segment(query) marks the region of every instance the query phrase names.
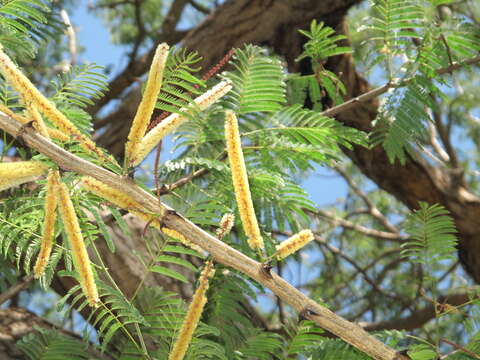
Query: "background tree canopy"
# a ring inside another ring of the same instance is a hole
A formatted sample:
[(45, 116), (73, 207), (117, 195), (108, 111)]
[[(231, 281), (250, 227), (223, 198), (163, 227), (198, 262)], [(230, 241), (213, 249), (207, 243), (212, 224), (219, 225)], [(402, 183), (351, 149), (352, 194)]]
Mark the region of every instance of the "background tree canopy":
[[(0, 4), (0, 68), (1, 154), (0, 175), (0, 359), (181, 359), (171, 355), (190, 304), (201, 297), (195, 289), (203, 289), (208, 299), (185, 357), (189, 359), (480, 359), (478, 283), (480, 279), (480, 195), (478, 190), (480, 103), (478, 92), (480, 52), (480, 2), (472, 0), (373, 0), (225, 0), (91, 0), (88, 8), (107, 25), (113, 42), (127, 48), (125, 67), (112, 73), (94, 63), (82, 63), (76, 28), (70, 26), (69, 15), (81, 4), (75, 1), (3, 0)], [(39, 280), (33, 280), (33, 270), (45, 227), (47, 190), (46, 177), (13, 176), (19, 170), (4, 164), (30, 160), (42, 168), (60, 169), (61, 182), (67, 186), (89, 254), (100, 297), (100, 307), (89, 307), (78, 280), (86, 287), (73, 252), (64, 212), (54, 222), (55, 243), (46, 270)], [(170, 45), (161, 88), (147, 131), (180, 114), (186, 121), (153, 151), (141, 167), (123, 166), (125, 144), (144, 91), (148, 91), (145, 81), (157, 48), (162, 42)], [(225, 113), (237, 115), (252, 198), (265, 248), (260, 252), (249, 247), (249, 234), (240, 217), (224, 131)], [(36, 102), (31, 90), (23, 90), (6, 70), (8, 56), (79, 133), (66, 133), (50, 110)], [(314, 189), (325, 184), (314, 176), (328, 171), (348, 186), (345, 196), (328, 205)], [(276, 259), (276, 246), (303, 229), (311, 229), (315, 239), (286, 260)], [(233, 89), (206, 110), (192, 101), (222, 81), (230, 82)], [(123, 193), (121, 199), (87, 191), (85, 174)], [(233, 229), (219, 241), (215, 235), (224, 214), (235, 214)], [(40, 135), (37, 105), (49, 134), (59, 148)], [(217, 271), (206, 286), (206, 269), (211, 259)], [(90, 136), (104, 151), (91, 152)], [(127, 200), (142, 208), (133, 212)]]

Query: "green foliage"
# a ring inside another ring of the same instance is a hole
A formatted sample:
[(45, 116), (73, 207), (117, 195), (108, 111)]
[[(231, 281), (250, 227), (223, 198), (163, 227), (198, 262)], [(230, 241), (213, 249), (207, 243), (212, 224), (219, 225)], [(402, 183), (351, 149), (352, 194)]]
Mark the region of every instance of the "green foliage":
[(258, 112), (273, 112), (278, 111), (285, 102), (285, 77), (283, 69), (279, 60), (268, 55), (264, 49), (256, 46), (247, 45), (244, 49), (237, 49), (235, 52), (233, 65), (236, 70), (225, 73), (225, 77), (233, 82), (233, 90), (226, 96), (228, 107), (234, 110), (238, 114), (242, 114)]
[(371, 141), (373, 146), (382, 144), (391, 163), (398, 159), (402, 165), (406, 160), (406, 155), (411, 149), (411, 143), (414, 142), (421, 146), (421, 142), (427, 142), (427, 123), (431, 121), (430, 117), (427, 111), (428, 107), (433, 108), (436, 106), (432, 99), (431, 92), (433, 86), (428, 79), (419, 76), (409, 82), (405, 88), (396, 88), (388, 97), (380, 110), (376, 120), (376, 127), (372, 135)]
[(31, 333), (25, 336), (17, 343), (17, 347), (31, 360), (41, 359), (56, 360), (73, 359), (71, 360), (84, 359), (92, 359), (86, 349), (85, 344), (73, 338), (62, 335), (57, 330), (38, 329), (37, 333)]
[(50, 0), (4, 0), (0, 6), (0, 44), (4, 46), (7, 50), (14, 52), (16, 55), (23, 56), (33, 57), (39, 42), (45, 41), (52, 36), (51, 28), (58, 25), (50, 14)]
[(419, 263), (427, 264), (447, 259), (453, 259), (456, 251), (457, 240), (454, 234), (457, 232), (452, 218), (449, 213), (443, 206), (436, 204), (431, 206), (424, 202), (419, 202), (419, 209), (410, 215), (405, 224), (405, 229), (410, 236), (410, 239), (402, 245), (402, 255), (407, 256), (413, 261)]
[(204, 82), (196, 77), (194, 74), (200, 70), (197, 63), (202, 59), (196, 52), (190, 52), (185, 49), (179, 48), (171, 48), (165, 68), (163, 78), (161, 90), (156, 107), (161, 110), (174, 113), (178, 113), (181, 108), (187, 106), (192, 100), (192, 96), (197, 95), (201, 92), (201, 88), (205, 86)]
[(55, 90), (55, 94), (53, 97), (53, 101), (57, 103), (65, 102), (82, 108), (94, 104), (94, 100), (97, 100), (103, 96), (103, 92), (107, 89), (107, 77), (102, 73), (103, 67), (99, 66), (94, 63), (79, 65), (75, 65), (67, 72), (57, 76), (57, 80), (53, 84)]
[[(337, 42), (347, 39), (345, 35), (335, 34), (335, 32), (331, 27), (325, 26), (323, 22), (317, 24), (316, 20), (312, 20), (310, 27), (310, 31), (300, 30), (298, 31), (309, 39), (304, 45), (304, 50), (296, 60), (297, 62), (307, 58), (311, 60), (314, 73), (314, 75), (298, 76), (292, 78), (293, 86), (293, 93), (297, 93), (309, 94), (310, 99), (313, 104), (313, 110), (318, 111), (322, 109), (321, 99), (324, 95), (322, 93), (326, 92), (335, 105), (343, 102), (342, 96), (347, 92), (343, 84), (336, 74), (324, 68), (324, 64), (329, 57), (350, 53), (353, 51), (349, 46), (338, 46)], [(304, 104), (297, 101), (302, 100), (302, 96), (295, 98), (294, 103)]]

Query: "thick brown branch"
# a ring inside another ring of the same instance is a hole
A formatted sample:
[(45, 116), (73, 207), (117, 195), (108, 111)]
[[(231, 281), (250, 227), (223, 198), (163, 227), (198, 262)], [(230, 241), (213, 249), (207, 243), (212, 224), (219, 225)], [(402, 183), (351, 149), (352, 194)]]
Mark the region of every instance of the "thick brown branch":
[[(127, 194), (143, 205), (147, 209), (155, 213), (163, 214), (162, 223), (169, 228), (173, 229), (184, 235), (189, 240), (209, 252), (217, 262), (233, 268), (245, 274), (271, 290), (285, 302), (307, 318), (313, 321), (326, 330), (336, 335), (353, 346), (379, 360), (389, 360), (398, 359), (397, 353), (355, 324), (348, 321), (313, 301), (276, 274), (272, 272), (270, 277), (265, 275), (262, 264), (252, 259), (209, 234), (158, 201), (156, 197), (132, 183), (128, 178), (124, 178), (74, 155), (61, 148), (39, 135), (32, 129), (25, 129), (22, 133), (22, 140), (30, 147), (38, 151), (58, 164), (61, 168), (73, 171), (83, 175), (89, 175)], [(21, 128), (21, 124), (4, 115), (0, 115), (0, 128), (16, 137)]]

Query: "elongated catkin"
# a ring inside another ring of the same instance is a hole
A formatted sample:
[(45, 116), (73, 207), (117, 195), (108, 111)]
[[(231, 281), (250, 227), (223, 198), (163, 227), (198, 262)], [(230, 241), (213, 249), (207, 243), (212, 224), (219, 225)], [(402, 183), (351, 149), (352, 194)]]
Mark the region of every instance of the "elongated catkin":
[(241, 142), (237, 119), (233, 111), (226, 111), (225, 134), (228, 154), (237, 204), (244, 230), (248, 238), (248, 244), (253, 249), (263, 249), (264, 245), (258, 224), (251, 196), (246, 168), (243, 154), (241, 146)]
[(312, 231), (307, 229), (308, 230), (303, 230), (284, 241), (280, 244), (276, 246), (276, 256), (278, 260), (285, 258), (290, 255), (297, 251), (314, 239), (314, 235), (313, 235)]
[(170, 354), (168, 360), (182, 360), (186, 353), (194, 332), (202, 315), (203, 309), (207, 301), (206, 293), (209, 286), (209, 278), (213, 277), (215, 270), (214, 270), (212, 261), (208, 261), (203, 270), (200, 276), (199, 285), (194, 294), (186, 316), (176, 341)]
[(44, 223), (40, 250), (34, 268), (34, 274), (35, 278), (39, 278), (44, 272), (49, 260), (53, 244), (55, 229), (57, 202), (57, 197), (56, 193), (59, 185), (59, 175), (57, 170), (50, 170), (47, 179), (47, 189), (44, 206)]
[(98, 291), (95, 282), (91, 265), (79, 224), (75, 210), (70, 197), (69, 192), (65, 184), (60, 183), (58, 187), (58, 203), (61, 216), (65, 231), (69, 240), (75, 267), (79, 275), (81, 287), (90, 305), (94, 307), (98, 306), (99, 301)]
[(130, 158), (134, 157), (138, 150), (139, 145), (145, 134), (155, 107), (155, 106), (162, 83), (164, 69), (168, 54), (169, 48), (167, 44), (163, 43), (157, 47), (150, 69), (142, 100), (138, 108), (128, 135), (128, 140), (126, 144), (125, 155), (128, 163)]
[(181, 242), (185, 245), (203, 254), (203, 249), (191, 242), (182, 235), (174, 230), (165, 227), (161, 227), (158, 219), (147, 213), (141, 205), (128, 195), (101, 182), (91, 177), (82, 177), (82, 187), (102, 198), (130, 212), (130, 213), (147, 222), (153, 227), (161, 231), (167, 235)]
[[(175, 113), (164, 119), (151, 130), (147, 134), (140, 143), (137, 154), (131, 159), (130, 166), (136, 166), (142, 161), (159, 142), (164, 137), (173, 131), (184, 122), (187, 120), (188, 117)], [(227, 81), (222, 81), (210, 90), (193, 100), (199, 110), (204, 110), (217, 101), (232, 89), (231, 83)], [(179, 112), (188, 112), (189, 110), (183, 107)]]
[(46, 98), (16, 66), (11, 60), (3, 51), (0, 45), (0, 71), (9, 82), (15, 90), (19, 92), (27, 103), (31, 103), (63, 132), (78, 141), (83, 148), (96, 154), (102, 159), (110, 160), (100, 149), (96, 147), (95, 143), (79, 131), (75, 125), (62, 113), (57, 109), (55, 105)]
[(44, 164), (40, 162), (36, 161), (20, 161), (16, 162), (4, 162), (0, 163), (0, 191), (34, 180), (38, 177), (45, 174), (48, 170), (48, 167)]

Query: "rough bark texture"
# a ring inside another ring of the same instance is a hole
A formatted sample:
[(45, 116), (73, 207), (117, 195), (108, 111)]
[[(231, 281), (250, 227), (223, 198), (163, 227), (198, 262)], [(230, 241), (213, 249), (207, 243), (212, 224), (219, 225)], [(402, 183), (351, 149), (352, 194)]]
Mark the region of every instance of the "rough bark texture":
[[(11, 307), (7, 309), (0, 309), (0, 360), (18, 360), (29, 359), (17, 348), (16, 344), (22, 337), (34, 332), (36, 332), (36, 328), (51, 329), (57, 329), (63, 335), (73, 337), (79, 340), (82, 340), (79, 336), (70, 332), (60, 328), (30, 312), (22, 308)], [(96, 358), (103, 358), (99, 353), (95, 352), (91, 349), (87, 348), (87, 351)]]

